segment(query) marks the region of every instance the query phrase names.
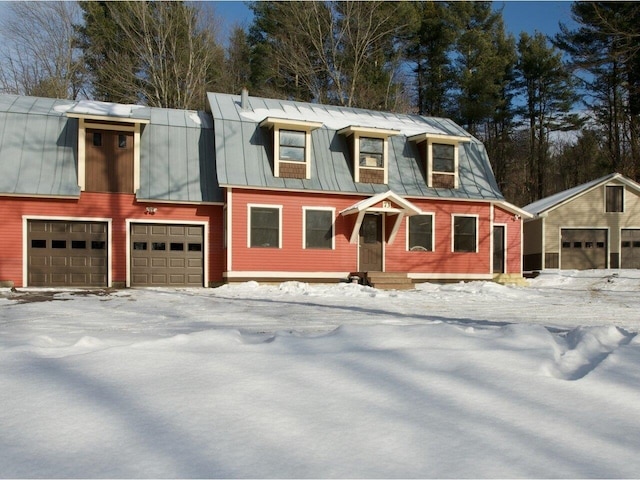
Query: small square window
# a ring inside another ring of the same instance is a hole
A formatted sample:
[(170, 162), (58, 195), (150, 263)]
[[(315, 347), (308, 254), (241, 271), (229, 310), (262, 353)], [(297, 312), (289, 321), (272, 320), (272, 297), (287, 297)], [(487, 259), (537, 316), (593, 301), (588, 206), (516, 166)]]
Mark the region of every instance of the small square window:
[(596, 247), (599, 248), (604, 248), (605, 245), (604, 242), (596, 242)]
[(202, 251), (202, 244), (198, 243), (189, 243), (188, 246), (188, 251), (193, 252), (198, 252)]
[(562, 244), (562, 248), (571, 248), (571, 242), (563, 241)]
[(142, 251), (147, 250), (147, 242), (134, 242), (133, 245), (133, 249), (136, 250)]
[(102, 133), (98, 132), (94, 132), (93, 135), (93, 145), (97, 147), (101, 147), (102, 145)]
[(119, 134), (118, 137), (118, 144), (119, 148), (126, 148), (127, 146), (127, 136), (124, 134)]
[(152, 245), (152, 250), (155, 251), (165, 251), (166, 249), (166, 243), (162, 242), (153, 242)]
[(66, 247), (66, 240), (52, 240), (52, 248), (57, 249), (65, 249)]
[(184, 245), (183, 243), (171, 242), (170, 245), (170, 251), (184, 251)]
[(579, 242), (574, 242), (573, 244), (573, 248), (582, 248), (582, 242), (577, 241)]
[(31, 248), (46, 248), (46, 240), (34, 239), (31, 242)]
[(74, 249), (86, 249), (87, 247), (87, 243), (86, 241), (78, 240), (73, 240), (71, 244), (71, 248)]

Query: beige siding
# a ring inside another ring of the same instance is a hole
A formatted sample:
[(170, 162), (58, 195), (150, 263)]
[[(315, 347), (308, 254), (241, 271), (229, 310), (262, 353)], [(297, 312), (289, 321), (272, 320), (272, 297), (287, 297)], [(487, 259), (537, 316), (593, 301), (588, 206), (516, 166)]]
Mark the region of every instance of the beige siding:
[(539, 254), (542, 253), (542, 243), (543, 219), (536, 219), (523, 223), (523, 255)]
[(610, 236), (608, 243), (611, 253), (619, 253), (620, 243), (620, 228), (627, 228), (640, 227), (640, 198), (637, 193), (625, 186), (624, 199), (624, 213), (605, 213), (605, 189), (606, 185), (625, 185), (622, 183), (614, 180), (598, 187), (568, 202), (549, 212), (545, 219), (545, 253), (560, 253), (560, 228), (608, 228)]

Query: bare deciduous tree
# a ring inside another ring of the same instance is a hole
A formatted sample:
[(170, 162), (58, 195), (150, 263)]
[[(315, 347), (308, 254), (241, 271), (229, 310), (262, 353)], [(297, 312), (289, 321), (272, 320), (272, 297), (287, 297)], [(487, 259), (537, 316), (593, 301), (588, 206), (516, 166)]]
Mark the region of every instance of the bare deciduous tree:
[(83, 69), (79, 51), (74, 47), (74, 24), (80, 19), (80, 10), (76, 2), (40, 2), (10, 2), (5, 5), (7, 14), (0, 20), (4, 45), (0, 59), (0, 86), (5, 93), (9, 93), (75, 99), (80, 94), (83, 83)]

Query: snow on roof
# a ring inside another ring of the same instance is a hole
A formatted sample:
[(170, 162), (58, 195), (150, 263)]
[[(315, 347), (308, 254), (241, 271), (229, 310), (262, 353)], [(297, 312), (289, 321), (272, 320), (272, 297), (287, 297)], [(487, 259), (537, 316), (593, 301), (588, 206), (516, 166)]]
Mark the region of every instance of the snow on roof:
[(268, 117), (314, 122), (320, 122), (325, 127), (331, 130), (340, 130), (347, 127), (352, 126), (397, 130), (408, 136), (424, 133), (439, 134), (447, 134), (446, 132), (425, 122), (422, 117), (384, 112), (362, 111), (356, 109), (331, 107), (318, 105), (313, 107), (309, 105), (299, 106), (292, 102), (291, 104), (282, 104), (280, 108), (259, 108), (239, 112), (241, 117), (251, 121), (260, 122)]
[(592, 188), (601, 183), (620, 176), (617, 172), (577, 186), (560, 192), (532, 203), (524, 207), (523, 210), (532, 214), (536, 215), (564, 202), (571, 198)]
[(56, 106), (55, 110), (61, 113), (66, 113), (87, 115), (125, 117), (131, 117), (134, 111), (139, 109), (146, 108), (140, 105), (122, 104), (107, 102), (81, 100), (73, 104)]

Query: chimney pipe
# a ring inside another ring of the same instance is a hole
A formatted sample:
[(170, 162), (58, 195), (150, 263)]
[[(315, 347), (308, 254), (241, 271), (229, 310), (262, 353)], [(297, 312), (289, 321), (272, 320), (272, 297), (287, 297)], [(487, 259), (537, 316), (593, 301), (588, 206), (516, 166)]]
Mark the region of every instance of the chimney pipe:
[(247, 110), (248, 108), (248, 101), (249, 93), (247, 88), (243, 86), (241, 93), (241, 109), (243, 110)]

